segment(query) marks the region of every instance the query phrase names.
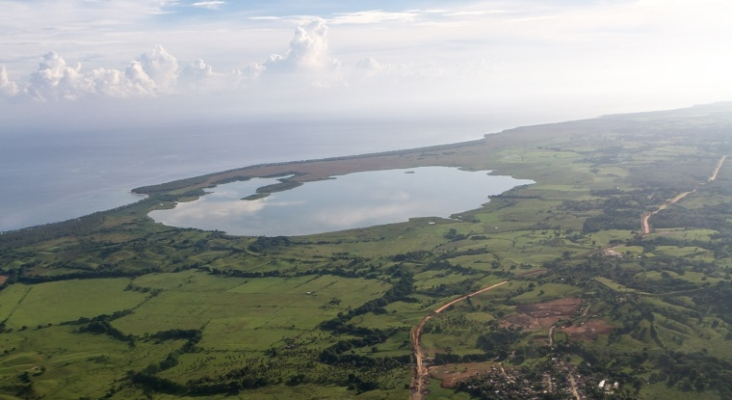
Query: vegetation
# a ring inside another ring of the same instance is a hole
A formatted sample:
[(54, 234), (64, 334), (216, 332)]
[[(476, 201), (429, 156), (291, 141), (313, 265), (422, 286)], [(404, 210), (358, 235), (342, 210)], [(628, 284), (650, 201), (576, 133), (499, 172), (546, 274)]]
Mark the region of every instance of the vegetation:
[[(506, 279), (508, 283), (466, 299), (430, 319), (423, 329), (422, 346), (436, 368), (479, 369), (453, 384), (455, 398), (483, 396), (496, 390), (548, 390), (547, 398), (567, 398), (572, 386), (567, 375), (582, 377), (576, 388), (589, 398), (730, 398), (732, 378), (732, 164), (724, 162), (715, 180), (709, 179), (722, 156), (732, 152), (730, 106), (709, 106), (685, 110), (619, 116), (511, 130), (469, 143), (337, 159), (257, 166), (136, 189), (149, 197), (137, 203), (69, 221), (0, 234), (0, 398), (168, 398), (186, 396), (258, 398), (407, 398), (412, 372), (411, 329), (424, 317), (452, 299)], [(235, 237), (220, 232), (173, 228), (154, 223), (146, 214), (203, 194), (203, 187), (257, 177), (285, 177), (260, 195), (335, 175), (365, 170), (436, 165), (495, 171), (537, 182), (491, 198), (482, 208), (454, 215), (452, 219), (415, 218), (405, 223), (300, 237)], [(650, 214), (651, 233), (644, 234), (641, 217)], [(597, 389), (602, 380), (619, 383), (617, 388)]]

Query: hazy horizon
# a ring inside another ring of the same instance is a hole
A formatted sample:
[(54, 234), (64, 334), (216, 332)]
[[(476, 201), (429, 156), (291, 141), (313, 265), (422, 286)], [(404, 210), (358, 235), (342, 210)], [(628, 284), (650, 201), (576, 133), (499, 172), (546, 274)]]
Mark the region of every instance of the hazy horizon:
[(100, 1), (0, 0), (0, 122), (2, 182), (10, 194), (1, 204), (0, 231), (69, 218), (123, 203), (133, 187), (263, 162), (279, 162), (458, 142), (514, 127), (596, 117), (601, 115), (678, 108), (732, 99), (732, 55), (728, 50), (730, 3), (715, 0), (666, 2), (657, 0), (617, 1), (494, 1), (333, 3), (321, 1), (302, 3), (272, 1), (118, 0)]
[(610, 113), (654, 110), (730, 100), (732, 58), (726, 44), (731, 29), (726, 20), (732, 5), (721, 1), (537, 1), (376, 2), (335, 4), (319, 1), (305, 3), (168, 0), (54, 1), (0, 0), (3, 9), (0, 48), (0, 115), (6, 126), (62, 129), (187, 125), (191, 122), (234, 123), (249, 119), (411, 117), (422, 115), (463, 116), (542, 109), (542, 113), (589, 117)]

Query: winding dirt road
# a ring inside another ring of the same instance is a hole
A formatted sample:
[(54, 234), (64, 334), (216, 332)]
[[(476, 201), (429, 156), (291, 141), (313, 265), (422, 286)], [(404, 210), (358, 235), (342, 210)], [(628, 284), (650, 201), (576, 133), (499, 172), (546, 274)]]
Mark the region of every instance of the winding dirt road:
[(549, 329), (548, 337), (549, 339), (549, 346), (552, 347), (553, 347), (553, 335), (555, 327), (555, 325), (552, 325)]
[(449, 307), (469, 297), (477, 295), (509, 282), (505, 281), (483, 288), (477, 291), (457, 298), (445, 304), (430, 314), (424, 317), (415, 327), (411, 333), (411, 338), (416, 364), (411, 384), (411, 393), (410, 398), (413, 400), (420, 400), (424, 399), (424, 393), (426, 389), (428, 369), (424, 364), (425, 355), (421, 343), (421, 337), (424, 326), (431, 318), (444, 311)]
[[(682, 193), (665, 203), (658, 207), (655, 211), (648, 213), (644, 214), (641, 218), (642, 236), (647, 236), (651, 230), (649, 222), (650, 217), (663, 210), (667, 208), (668, 206), (678, 202), (679, 201), (690, 194), (696, 192), (698, 188), (696, 189)], [(715, 169), (712, 174), (708, 179), (708, 183), (716, 180), (718, 174), (725, 161), (727, 156), (724, 154), (718, 162)], [(699, 186), (704, 185), (704, 183), (700, 183)]]

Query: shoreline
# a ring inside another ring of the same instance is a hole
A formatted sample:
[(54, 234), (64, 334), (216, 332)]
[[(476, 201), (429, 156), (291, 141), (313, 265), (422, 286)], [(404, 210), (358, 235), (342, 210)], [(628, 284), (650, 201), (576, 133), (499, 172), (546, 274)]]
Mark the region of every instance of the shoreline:
[[(179, 196), (185, 194), (194, 195), (194, 191), (210, 188), (219, 184), (258, 177), (278, 177), (290, 174), (296, 175), (290, 182), (302, 183), (325, 179), (332, 175), (343, 175), (349, 173), (426, 166), (453, 166), (460, 167), (460, 161), (451, 162), (445, 152), (469, 149), (476, 145), (484, 150), (493, 151), (525, 142), (526, 134), (543, 137), (558, 129), (582, 131), (582, 127), (599, 122), (611, 123), (656, 115), (663, 115), (670, 112), (695, 113), (702, 111), (713, 113), (729, 107), (732, 102), (727, 101), (666, 110), (644, 111), (634, 113), (601, 115), (593, 118), (520, 126), (486, 134), (482, 138), (468, 141), (372, 153), (250, 165), (233, 169), (190, 177), (157, 184), (132, 188), (129, 193), (136, 196), (148, 196), (135, 202), (127, 203), (114, 208), (95, 211), (75, 218), (1, 231), (0, 235), (77, 220), (86, 216), (115, 210), (135, 205), (155, 194), (169, 194)], [(505, 173), (497, 167), (489, 166), (493, 174)], [(531, 176), (508, 174), (518, 179), (531, 179)], [(431, 152), (444, 152), (441, 154), (431, 154)], [(414, 157), (408, 161), (404, 159), (409, 157)]]

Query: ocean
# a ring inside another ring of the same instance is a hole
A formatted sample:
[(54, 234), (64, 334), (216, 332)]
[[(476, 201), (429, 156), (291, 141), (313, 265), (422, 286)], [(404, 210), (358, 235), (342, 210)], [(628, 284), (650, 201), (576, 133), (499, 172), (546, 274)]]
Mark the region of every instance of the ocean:
[(18, 129), (0, 133), (0, 181), (3, 193), (0, 197), (0, 232), (70, 219), (137, 201), (139, 197), (129, 192), (135, 187), (161, 183), (183, 178), (256, 164), (292, 161), (368, 153), (474, 140), (486, 134), (530, 122), (531, 118), (514, 115), (505, 116), (479, 119), (400, 121), (388, 120), (286, 121), (260, 121), (247, 123), (192, 126), (152, 127), (121, 131), (112, 129), (101, 131), (23, 131)]

